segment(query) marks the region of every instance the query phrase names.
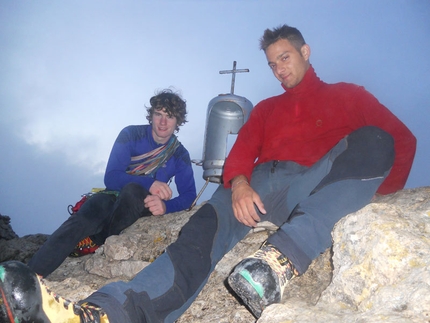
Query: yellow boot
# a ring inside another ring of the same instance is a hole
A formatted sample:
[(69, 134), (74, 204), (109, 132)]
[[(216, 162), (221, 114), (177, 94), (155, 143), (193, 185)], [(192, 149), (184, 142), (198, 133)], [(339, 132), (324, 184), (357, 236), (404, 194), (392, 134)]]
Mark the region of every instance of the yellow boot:
[(50, 291), (41, 279), (28, 267), (22, 263), (15, 261), (11, 261), (0, 264), (0, 323), (30, 322), (45, 323), (109, 323), (108, 318), (101, 308), (87, 303), (79, 305), (56, 295)]

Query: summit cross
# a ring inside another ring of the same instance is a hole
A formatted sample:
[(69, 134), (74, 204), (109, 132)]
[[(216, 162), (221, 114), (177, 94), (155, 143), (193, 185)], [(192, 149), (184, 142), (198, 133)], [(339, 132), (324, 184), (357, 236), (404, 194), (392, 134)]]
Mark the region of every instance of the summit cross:
[(234, 94), (235, 77), (236, 73), (250, 72), (249, 71), (249, 69), (236, 69), (236, 61), (234, 61), (233, 64), (233, 69), (231, 70), (223, 70), (218, 72), (221, 74), (232, 74), (231, 90), (231, 94)]

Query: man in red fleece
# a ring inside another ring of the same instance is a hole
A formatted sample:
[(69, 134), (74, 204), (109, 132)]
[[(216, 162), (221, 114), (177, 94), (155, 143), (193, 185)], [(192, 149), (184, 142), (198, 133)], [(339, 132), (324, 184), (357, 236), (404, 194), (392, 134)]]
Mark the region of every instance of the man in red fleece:
[[(229, 284), (257, 318), (266, 306), (281, 300), (284, 289), (290, 279), (305, 272), (312, 261), (332, 245), (331, 232), (335, 223), (348, 214), (358, 210), (370, 202), (376, 193), (387, 194), (403, 188), (411, 168), (416, 146), (416, 139), (404, 124), (362, 87), (347, 83), (326, 84), (317, 77), (309, 61), (310, 49), (297, 29), (285, 25), (265, 32), (261, 44), (273, 73), (285, 89), (284, 94), (264, 100), (254, 108), (247, 123), (243, 126), (226, 162), (224, 174), (224, 185), (220, 185), (210, 200), (195, 213), (183, 228), (176, 242), (167, 247), (166, 251), (129, 282), (116, 282), (106, 285), (72, 308), (67, 316), (64, 307), (52, 308), (57, 302), (46, 300), (47, 294), (35, 295), (27, 302), (13, 300), (28, 300), (27, 286), (39, 285), (35, 275), (24, 281), (23, 276), (31, 276), (27, 267), (13, 263), (0, 264), (0, 290), (13, 291), (13, 297), (4, 297), (3, 304), (12, 304), (16, 313), (32, 317), (48, 316), (44, 322), (64, 322), (81, 315), (80, 322), (132, 323), (137, 322), (174, 322), (191, 304), (202, 289), (219, 260), (260, 221), (269, 221), (280, 227), (253, 255), (241, 261), (229, 277)], [(0, 305), (0, 318), (6, 314)], [(92, 318), (86, 321), (83, 316)]]
[(290, 279), (303, 273), (314, 259), (327, 248), (331, 246), (331, 232), (335, 223), (344, 216), (363, 207), (370, 202), (375, 193), (388, 194), (403, 188), (411, 169), (416, 147), (416, 139), (405, 125), (375, 98), (362, 87), (346, 83), (328, 84), (321, 81), (317, 76), (309, 61), (311, 51), (300, 32), (295, 28), (285, 25), (265, 32), (259, 44), (265, 53), (270, 68), (285, 90), (284, 94), (261, 101), (253, 110), (248, 121), (241, 130), (234, 146), (228, 157), (224, 173), (224, 186), (232, 190), (232, 207), (236, 221), (253, 228), (261, 220), (268, 220), (279, 226), (279, 230), (266, 241), (256, 253), (239, 263), (229, 278), (229, 284), (257, 318), (266, 306), (281, 300), (284, 289)]

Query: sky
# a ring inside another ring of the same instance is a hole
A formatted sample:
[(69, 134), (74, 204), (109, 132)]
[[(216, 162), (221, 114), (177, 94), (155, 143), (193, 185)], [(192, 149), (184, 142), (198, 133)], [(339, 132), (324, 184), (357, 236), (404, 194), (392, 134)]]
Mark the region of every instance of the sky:
[[(187, 102), (188, 122), (179, 131), (178, 138), (189, 151), (192, 159), (202, 159), (208, 102), (219, 94), (230, 93), (231, 75), (218, 73), (230, 69), (236, 60), (238, 69), (249, 69), (250, 73), (236, 74), (235, 94), (245, 97), (255, 105), (265, 98), (283, 93), (283, 89), (270, 71), (258, 41), (265, 29), (287, 24), (298, 28), (311, 48), (311, 63), (321, 79), (329, 83), (348, 82), (363, 85), (408, 126), (418, 139), (417, 153), (406, 188), (429, 186), (430, 138), (430, 0), (367, 0), (353, 1), (319, 0), (267, 0), (123, 1), (95, 0), (56, 1), (0, 0), (0, 214), (10, 216), (12, 228), (20, 236), (38, 233), (50, 234), (68, 217), (67, 206), (76, 202), (93, 187), (104, 187), (103, 175), (112, 145), (121, 129), (130, 124), (146, 124), (146, 107), (156, 91), (170, 87), (180, 92)], [(202, 167), (193, 165), (198, 192), (204, 186)], [(210, 183), (197, 203), (208, 199), (216, 188), (216, 184)]]

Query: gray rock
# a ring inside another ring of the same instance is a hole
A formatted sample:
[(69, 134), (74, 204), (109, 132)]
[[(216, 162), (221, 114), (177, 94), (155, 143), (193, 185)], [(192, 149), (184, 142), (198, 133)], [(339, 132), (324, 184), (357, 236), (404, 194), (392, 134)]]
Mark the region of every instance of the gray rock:
[(355, 213), (349, 215), (338, 222), (333, 230), (333, 279), (329, 286), (324, 290), (315, 306), (308, 307), (301, 301), (295, 299), (284, 304), (272, 305), (265, 310), (258, 323), (271, 323), (284, 321), (309, 323), (328, 322), (430, 322), (430, 186), (421, 189), (405, 190), (381, 198)]
[(34, 254), (47, 239), (49, 235), (43, 234), (36, 234), (34, 235), (29, 235), (19, 238), (19, 237), (8, 240), (0, 240), (0, 262), (11, 260), (17, 260), (26, 263), (29, 261)]
[(10, 223), (11, 220), (9, 216), (5, 216), (0, 214), (0, 240), (9, 240), (13, 239), (18, 238), (18, 236), (14, 231), (11, 226)]

